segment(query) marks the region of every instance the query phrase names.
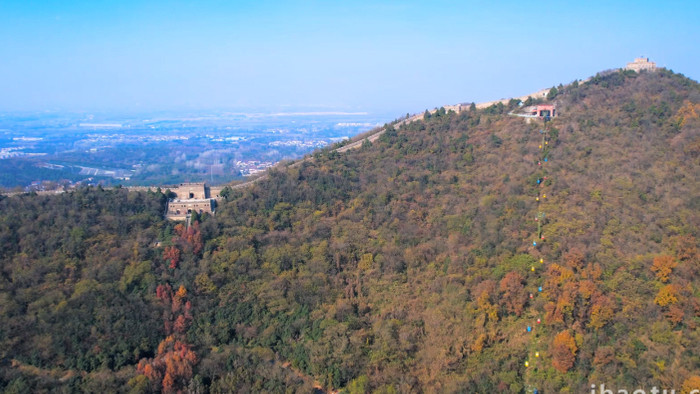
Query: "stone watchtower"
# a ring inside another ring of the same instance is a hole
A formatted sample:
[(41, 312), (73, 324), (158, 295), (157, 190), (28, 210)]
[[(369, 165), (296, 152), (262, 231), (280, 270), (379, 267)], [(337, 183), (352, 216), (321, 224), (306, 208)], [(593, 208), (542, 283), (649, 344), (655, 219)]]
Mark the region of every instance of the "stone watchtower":
[(650, 62), (648, 58), (640, 57), (635, 59), (633, 62), (627, 64), (627, 66), (623, 69), (628, 70), (632, 70), (638, 72), (644, 70), (653, 71), (657, 68), (655, 62)]
[(206, 191), (204, 183), (182, 183), (175, 187), (170, 190), (176, 194), (178, 199), (203, 199), (207, 198)]
[(168, 203), (166, 218), (173, 220), (185, 220), (192, 212), (213, 214), (214, 210), (214, 199), (209, 196), (208, 189), (204, 183), (182, 183), (170, 190), (177, 195), (175, 198)]

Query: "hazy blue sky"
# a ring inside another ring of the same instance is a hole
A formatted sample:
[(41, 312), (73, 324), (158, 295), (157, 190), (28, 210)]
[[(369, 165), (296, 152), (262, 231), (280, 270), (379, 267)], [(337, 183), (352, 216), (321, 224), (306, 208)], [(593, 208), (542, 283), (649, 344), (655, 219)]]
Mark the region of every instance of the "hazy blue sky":
[(0, 110), (109, 110), (279, 108), (326, 108), (402, 114), (451, 103), (489, 100), (529, 93), (538, 89), (587, 77), (604, 69), (619, 67), (643, 54), (660, 64), (697, 80), (700, 74), (700, 1), (577, 1), (565, 6), (555, 2), (517, 1), (205, 1), (69, 1), (0, 0)]

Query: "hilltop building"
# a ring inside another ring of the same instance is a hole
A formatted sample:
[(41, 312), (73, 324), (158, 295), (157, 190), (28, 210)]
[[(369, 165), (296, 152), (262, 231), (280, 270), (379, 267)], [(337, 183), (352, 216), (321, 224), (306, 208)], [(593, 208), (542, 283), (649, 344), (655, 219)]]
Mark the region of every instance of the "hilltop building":
[(173, 220), (186, 220), (188, 215), (190, 215), (194, 212), (201, 214), (205, 213), (214, 214), (213, 199), (187, 199), (183, 200), (179, 199), (174, 199), (168, 202), (168, 210), (166, 216), (166, 218)]
[(532, 107), (531, 114), (531, 115), (539, 117), (556, 117), (556, 109), (555, 105), (539, 105)]
[(166, 218), (173, 220), (186, 220), (188, 216), (195, 212), (201, 214), (205, 213), (214, 214), (216, 202), (222, 189), (221, 187), (210, 187), (203, 183), (182, 183), (174, 187), (169, 189), (177, 196), (169, 201), (167, 209)]
[(627, 64), (624, 70), (633, 70), (639, 72), (643, 70), (653, 71), (657, 68), (655, 62), (650, 62), (648, 58), (641, 57), (636, 59), (632, 62)]
[(206, 188), (205, 183), (182, 183), (177, 186), (169, 190), (176, 194), (178, 199), (184, 200), (187, 199), (202, 199), (206, 198)]

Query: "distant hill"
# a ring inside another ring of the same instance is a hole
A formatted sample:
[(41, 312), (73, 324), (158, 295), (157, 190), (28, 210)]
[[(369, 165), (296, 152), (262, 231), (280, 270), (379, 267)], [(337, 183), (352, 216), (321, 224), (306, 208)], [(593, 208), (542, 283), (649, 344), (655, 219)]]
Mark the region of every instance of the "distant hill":
[(547, 122), (508, 115), (518, 102), (456, 112), (440, 110), (414, 122), (389, 127), (379, 138), (348, 151), (319, 150), (300, 164), (276, 169), (250, 187), (233, 189), (218, 208), (216, 217), (204, 216), (191, 228), (162, 220), (165, 198), (161, 193), (130, 193), (120, 190), (85, 189), (59, 196), (17, 196), (0, 200), (1, 273), (0, 278), (0, 387), (9, 392), (52, 390), (81, 391), (300, 392), (343, 390), (347, 392), (590, 392), (592, 384), (612, 389), (700, 389), (700, 256), (698, 250), (700, 215), (700, 84), (666, 69), (653, 72), (616, 71), (556, 89), (542, 102), (556, 105), (558, 116)]

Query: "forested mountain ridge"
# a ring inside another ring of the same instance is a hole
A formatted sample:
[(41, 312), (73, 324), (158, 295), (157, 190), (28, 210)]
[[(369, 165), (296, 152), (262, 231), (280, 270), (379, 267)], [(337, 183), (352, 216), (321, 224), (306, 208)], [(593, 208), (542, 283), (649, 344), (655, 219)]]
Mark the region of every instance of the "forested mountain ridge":
[(352, 392), (539, 392), (588, 391), (592, 384), (626, 388), (639, 387), (696, 388), (700, 366), (700, 265), (698, 252), (700, 140), (700, 85), (680, 75), (661, 70), (652, 73), (616, 72), (596, 76), (584, 84), (563, 86), (549, 95), (560, 115), (547, 124), (507, 115), (516, 104), (456, 113), (439, 111), (423, 120), (387, 130), (379, 139), (349, 152), (320, 151), (300, 165), (277, 170), (249, 188), (233, 190), (214, 217), (204, 216), (191, 228), (163, 221), (164, 197), (161, 193), (128, 193), (122, 190), (85, 189), (60, 196), (20, 196), (1, 199), (0, 354), (2, 359), (0, 387), (9, 392), (35, 391), (300, 391), (345, 389)]

